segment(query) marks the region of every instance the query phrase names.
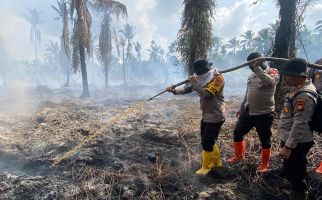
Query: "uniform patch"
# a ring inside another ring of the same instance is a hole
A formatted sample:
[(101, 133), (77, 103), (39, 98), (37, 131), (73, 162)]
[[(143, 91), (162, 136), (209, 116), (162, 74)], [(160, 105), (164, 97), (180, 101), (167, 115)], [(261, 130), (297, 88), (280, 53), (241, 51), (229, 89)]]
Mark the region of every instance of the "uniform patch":
[(219, 75), (218, 75), (213, 79), (205, 86), (205, 90), (210, 92), (213, 95), (215, 95), (216, 92), (220, 91), (223, 85), (224, 81), (223, 76)]
[(316, 73), (315, 74), (315, 80), (320, 79), (320, 73), (318, 72)]
[(214, 81), (216, 86), (220, 86), (223, 82), (223, 78), (221, 76), (217, 76)]
[(289, 108), (288, 107), (284, 107), (284, 112), (287, 113), (289, 112)]
[(296, 110), (300, 112), (303, 112), (304, 110), (305, 104), (305, 100), (302, 99), (298, 99), (296, 102)]

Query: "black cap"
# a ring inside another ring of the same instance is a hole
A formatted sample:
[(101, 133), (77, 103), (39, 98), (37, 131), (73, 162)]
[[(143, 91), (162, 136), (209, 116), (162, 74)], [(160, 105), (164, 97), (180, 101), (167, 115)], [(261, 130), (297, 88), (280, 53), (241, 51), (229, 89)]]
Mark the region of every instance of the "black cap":
[(307, 68), (307, 63), (305, 59), (299, 58), (292, 58), (291, 60), (286, 63), (281, 72), (282, 75), (296, 75), (301, 76), (308, 77)]
[(261, 54), (257, 52), (254, 52), (248, 55), (250, 56), (247, 57), (247, 61), (250, 61), (255, 59), (259, 57), (263, 57), (262, 56)]
[(198, 59), (193, 62), (193, 72), (197, 74), (197, 75), (201, 75), (206, 73), (210, 70), (211, 70), (212, 63), (209, 62), (205, 59)]
[[(263, 57), (261, 56), (263, 55), (258, 52), (254, 52), (248, 55), (250, 56), (247, 57), (247, 61), (250, 61), (255, 59), (259, 57)], [(264, 63), (261, 65), (261, 67), (264, 71), (267, 67)], [(249, 66), (249, 68), (253, 71), (254, 71), (253, 66)]]

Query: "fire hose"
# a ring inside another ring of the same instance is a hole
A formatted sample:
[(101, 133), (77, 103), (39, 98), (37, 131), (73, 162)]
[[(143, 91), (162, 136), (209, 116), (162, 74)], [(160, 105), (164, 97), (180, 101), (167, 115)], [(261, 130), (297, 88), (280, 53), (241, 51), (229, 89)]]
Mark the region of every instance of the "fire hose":
[[(240, 65), (223, 70), (222, 70), (218, 72), (222, 74), (230, 72), (243, 68), (252, 64), (255, 62), (255, 58), (254, 60), (249, 61)], [(264, 59), (264, 61), (279, 62), (284, 63), (289, 61), (290, 59), (283, 58), (267, 57), (263, 57)], [(309, 63), (306, 66), (310, 68), (322, 70), (322, 65), (315, 64)], [(185, 84), (189, 82), (189, 80), (188, 79), (178, 83), (171, 86), (173, 89), (181, 85)], [(148, 101), (150, 101), (155, 98), (167, 92), (167, 90), (163, 90), (163, 91), (152, 97), (147, 100)]]

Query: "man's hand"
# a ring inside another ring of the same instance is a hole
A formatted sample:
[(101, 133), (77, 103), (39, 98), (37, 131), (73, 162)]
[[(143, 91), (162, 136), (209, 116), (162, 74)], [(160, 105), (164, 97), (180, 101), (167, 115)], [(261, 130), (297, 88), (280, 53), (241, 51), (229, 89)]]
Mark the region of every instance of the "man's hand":
[(265, 61), (263, 57), (260, 57), (256, 58), (254, 63), (253, 66), (253, 67), (257, 67), (262, 65), (264, 61)]
[(283, 147), (279, 152), (277, 156), (280, 158), (284, 159), (288, 159), (290, 157), (292, 150), (292, 149), (285, 147)]
[(199, 81), (197, 75), (191, 75), (193, 76), (189, 76), (189, 78), (188, 78), (190, 82), (193, 87), (197, 86), (199, 83)]
[(174, 89), (173, 86), (168, 86), (168, 88), (167, 86), (165, 90), (168, 92), (173, 92)]

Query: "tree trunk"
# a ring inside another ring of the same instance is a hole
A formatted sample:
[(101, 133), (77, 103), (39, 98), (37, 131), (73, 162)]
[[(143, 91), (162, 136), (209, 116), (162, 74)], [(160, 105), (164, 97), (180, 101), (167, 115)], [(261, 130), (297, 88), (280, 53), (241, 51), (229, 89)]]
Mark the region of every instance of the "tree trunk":
[(105, 88), (109, 87), (108, 86), (108, 65), (105, 65), (104, 70), (105, 68)]
[(126, 77), (125, 62), (125, 50), (123, 46), (122, 58), (123, 56), (123, 63), (122, 61), (123, 69), (123, 77), (124, 85), (126, 85)]
[[(288, 58), (295, 57), (296, 49), (295, 50), (296, 27), (296, 22), (295, 24), (296, 16), (296, 8), (297, 0), (278, 0), (280, 7), (280, 24), (276, 32), (275, 40), (272, 57)], [(283, 107), (284, 97), (284, 92), (282, 89), (282, 76), (279, 83), (277, 86), (275, 96), (276, 110), (279, 114)], [(282, 70), (283, 66), (281, 63), (274, 63), (273, 67), (277, 68), (280, 72)]]
[(85, 54), (85, 49), (83, 45), (81, 43), (79, 46), (80, 59), (81, 63), (82, 83), (83, 81), (83, 93), (81, 97), (84, 98), (89, 98), (90, 96), (88, 84), (87, 73), (86, 69)]
[[(289, 58), (293, 56), (295, 56), (295, 50), (296, 26), (295, 20), (296, 16), (296, 6), (297, 0), (279, 0), (280, 10), (280, 24), (277, 30), (275, 38), (275, 42), (273, 50), (273, 57)], [(279, 70), (281, 69), (281, 65), (277, 66), (276, 66)]]
[(70, 85), (70, 73), (69, 69), (66, 73), (66, 83), (62, 86), (65, 87), (69, 87)]
[(38, 66), (39, 68), (38, 64), (38, 60), (37, 49), (37, 40), (36, 29), (35, 31), (34, 37), (35, 48), (34, 46), (35, 50), (35, 63), (36, 67), (35, 65), (36, 71), (36, 83), (38, 87), (39, 84), (39, 71)]

